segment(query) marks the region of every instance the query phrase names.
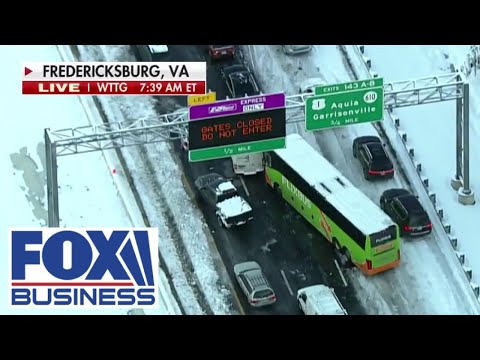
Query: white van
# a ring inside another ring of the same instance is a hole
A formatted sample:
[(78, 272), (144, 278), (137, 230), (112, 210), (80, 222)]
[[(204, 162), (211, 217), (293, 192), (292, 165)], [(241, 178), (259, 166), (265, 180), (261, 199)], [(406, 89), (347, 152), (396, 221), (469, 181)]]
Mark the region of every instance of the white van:
[(258, 153), (248, 154), (242, 155), (238, 155), (232, 156), (233, 167), (235, 174), (249, 175), (253, 175), (264, 170), (263, 163), (263, 153)]
[(323, 285), (315, 285), (300, 289), (297, 291), (297, 297), (300, 309), (302, 310), (305, 315), (348, 315), (347, 311), (340, 302), (333, 289)]

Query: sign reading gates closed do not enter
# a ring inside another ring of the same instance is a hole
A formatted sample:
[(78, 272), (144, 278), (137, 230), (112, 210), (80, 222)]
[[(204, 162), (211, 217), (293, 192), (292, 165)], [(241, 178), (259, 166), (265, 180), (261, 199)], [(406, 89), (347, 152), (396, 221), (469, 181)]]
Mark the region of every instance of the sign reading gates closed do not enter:
[(210, 104), (189, 107), (189, 161), (201, 161), (227, 157), (234, 155), (268, 151), (285, 147), (286, 123), (285, 94), (277, 94), (263, 95), (246, 98), (222, 101)]

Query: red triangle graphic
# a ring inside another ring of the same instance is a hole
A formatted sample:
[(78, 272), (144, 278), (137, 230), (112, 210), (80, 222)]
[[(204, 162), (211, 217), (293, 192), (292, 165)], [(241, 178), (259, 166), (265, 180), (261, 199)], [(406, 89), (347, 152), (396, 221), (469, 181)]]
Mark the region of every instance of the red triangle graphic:
[(25, 75), (26, 76), (34, 71), (32, 71), (32, 70), (26, 67), (25, 67), (24, 71)]

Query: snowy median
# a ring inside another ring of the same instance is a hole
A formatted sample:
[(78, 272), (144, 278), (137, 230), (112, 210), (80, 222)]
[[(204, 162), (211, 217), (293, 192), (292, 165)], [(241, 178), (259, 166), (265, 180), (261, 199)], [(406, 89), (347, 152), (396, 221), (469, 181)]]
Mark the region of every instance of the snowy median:
[[(133, 194), (124, 176), (118, 176), (117, 171), (122, 168), (120, 161), (113, 151), (102, 151), (102, 155), (110, 171), (112, 179), (117, 191), (117, 195), (122, 199), (123, 204), (132, 224), (136, 227), (142, 227), (146, 226), (141, 213), (137, 205)], [(150, 309), (146, 312), (149, 314), (175, 315), (181, 315), (181, 311), (171, 292), (169, 283), (163, 271), (159, 267), (159, 298), (161, 302), (160, 311), (156, 311), (156, 309)], [(92, 97), (88, 96), (80, 96), (79, 100), (89, 121), (90, 125), (95, 126), (102, 125), (103, 123), (101, 116)], [(64, 61), (76, 61), (75, 57), (71, 51), (70, 46), (59, 46), (58, 49)], [(135, 314), (145, 314), (144, 309), (135, 309), (130, 313)]]
[[(205, 232), (206, 228), (201, 212), (193, 206), (191, 201), (183, 186), (181, 173), (170, 151), (169, 144), (164, 142), (138, 147), (126, 148), (122, 151), (144, 205), (151, 226), (158, 227), (160, 232), (159, 249), (168, 268), (181, 302), (187, 314), (230, 314), (232, 310), (229, 289), (221, 281), (215, 267)], [(156, 103), (152, 97), (132, 96), (97, 97), (110, 122), (136, 120), (140, 118), (157, 118)], [(135, 61), (128, 46), (79, 46), (78, 50), (82, 61)], [(178, 106), (172, 99), (164, 98), (161, 105), (172, 112)]]

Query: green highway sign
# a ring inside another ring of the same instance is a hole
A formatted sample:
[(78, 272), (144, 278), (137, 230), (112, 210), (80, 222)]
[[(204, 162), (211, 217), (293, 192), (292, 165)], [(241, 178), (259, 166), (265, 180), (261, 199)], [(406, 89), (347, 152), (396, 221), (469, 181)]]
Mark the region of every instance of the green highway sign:
[(383, 87), (384, 83), (383, 78), (375, 78), (373, 79), (363, 80), (359, 81), (344, 83), (321, 86), (315, 87), (315, 95), (322, 95), (326, 94), (343, 92), (348, 91), (360, 90), (365, 89), (379, 87)]
[(211, 160), (221, 158), (242, 154), (271, 151), (272, 150), (284, 148), (286, 147), (286, 141), (285, 136), (281, 138), (278, 138), (256, 141), (233, 145), (227, 145), (194, 150), (189, 150), (189, 161), (191, 162)]
[[(380, 86), (359, 88), (362, 82), (354, 82), (358, 84), (356, 90), (346, 90), (339, 92), (324, 93), (321, 95), (316, 95), (305, 100), (305, 130), (310, 131), (339, 127), (349, 125), (383, 120), (384, 112), (384, 98), (383, 79), (380, 79)], [(340, 84), (344, 90), (345, 84)], [(369, 83), (370, 79), (364, 82)]]

